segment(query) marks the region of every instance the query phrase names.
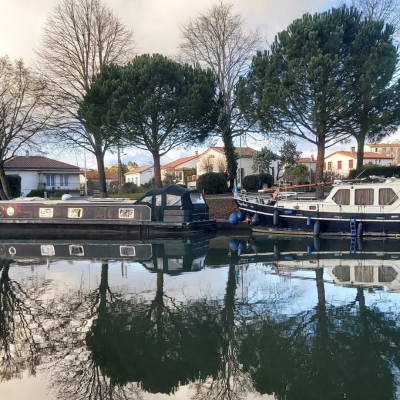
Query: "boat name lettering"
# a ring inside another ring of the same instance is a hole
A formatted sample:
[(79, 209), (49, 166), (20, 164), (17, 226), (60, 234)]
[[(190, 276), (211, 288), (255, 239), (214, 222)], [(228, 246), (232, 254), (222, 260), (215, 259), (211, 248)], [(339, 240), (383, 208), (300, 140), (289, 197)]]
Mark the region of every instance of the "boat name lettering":
[(120, 246), (120, 255), (123, 256), (135, 256), (135, 247), (133, 246)]
[(82, 213), (83, 215), (82, 209), (83, 208), (68, 208), (68, 218), (82, 218)]
[(42, 218), (52, 218), (53, 216), (53, 208), (40, 208), (39, 211), (39, 217)]
[(123, 208), (119, 209), (119, 218), (133, 219), (134, 217), (134, 208)]

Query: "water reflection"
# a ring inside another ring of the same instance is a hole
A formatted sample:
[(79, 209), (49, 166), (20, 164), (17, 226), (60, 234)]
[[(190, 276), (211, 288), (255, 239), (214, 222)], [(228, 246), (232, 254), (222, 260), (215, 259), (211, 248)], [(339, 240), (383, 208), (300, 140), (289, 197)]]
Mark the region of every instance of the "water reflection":
[[(398, 280), (399, 276), (400, 250), (396, 240), (370, 240), (287, 238), (253, 236), (249, 238), (206, 237), (199, 239), (95, 242), (81, 241), (46, 241), (35, 243), (20, 241), (3, 241), (0, 251), (0, 339), (1, 353), (0, 380), (4, 381), (22, 377), (23, 370), (32, 375), (43, 374), (54, 399), (140, 399), (156, 393), (173, 396), (184, 386), (192, 399), (241, 399), (267, 395), (280, 399), (397, 399), (399, 390), (400, 342)], [(128, 263), (135, 272), (121, 284), (116, 266), (119, 262)], [(387, 293), (387, 297), (378, 297), (373, 291)], [(50, 273), (54, 267), (59, 268), (55, 274)]]

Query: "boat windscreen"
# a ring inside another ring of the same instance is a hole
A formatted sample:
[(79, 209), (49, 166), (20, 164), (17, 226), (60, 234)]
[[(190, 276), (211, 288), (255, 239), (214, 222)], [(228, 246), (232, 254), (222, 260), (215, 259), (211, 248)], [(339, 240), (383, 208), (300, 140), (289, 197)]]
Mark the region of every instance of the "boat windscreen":
[(205, 201), (201, 192), (196, 192), (198, 193), (190, 193), (190, 197), (192, 204), (205, 204)]

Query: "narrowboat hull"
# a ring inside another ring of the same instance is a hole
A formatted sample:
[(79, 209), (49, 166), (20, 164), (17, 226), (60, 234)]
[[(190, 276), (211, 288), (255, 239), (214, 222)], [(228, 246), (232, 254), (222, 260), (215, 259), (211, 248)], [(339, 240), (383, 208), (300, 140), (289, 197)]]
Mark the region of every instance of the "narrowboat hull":
[(184, 210), (173, 210), (173, 214), (166, 212), (163, 220), (159, 221), (152, 220), (152, 209), (146, 205), (135, 205), (133, 201), (126, 200), (114, 201), (110, 200), (96, 201), (88, 201), (66, 200), (54, 201), (42, 199), (5, 201), (0, 203), (0, 236), (19, 235), (28, 231), (32, 238), (53, 235), (59, 236), (72, 233), (95, 236), (100, 236), (117, 233), (127, 233), (138, 237), (160, 235), (172, 236), (186, 235), (198, 232), (212, 231), (216, 229), (216, 221), (208, 219), (208, 211), (203, 213)]

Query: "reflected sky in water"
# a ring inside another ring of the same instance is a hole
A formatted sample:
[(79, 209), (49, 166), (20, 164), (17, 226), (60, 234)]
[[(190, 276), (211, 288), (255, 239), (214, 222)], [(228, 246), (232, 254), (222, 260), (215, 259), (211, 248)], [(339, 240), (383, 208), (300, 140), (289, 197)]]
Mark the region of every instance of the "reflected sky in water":
[(291, 238), (253, 236), (244, 238), (212, 237), (143, 242), (137, 241), (46, 241), (34, 243), (22, 240), (4, 241), (0, 249), (0, 397), (19, 400), (32, 399), (254, 399), (397, 399), (400, 394), (400, 327), (398, 317), (400, 309), (400, 248), (395, 240), (370, 240)]

